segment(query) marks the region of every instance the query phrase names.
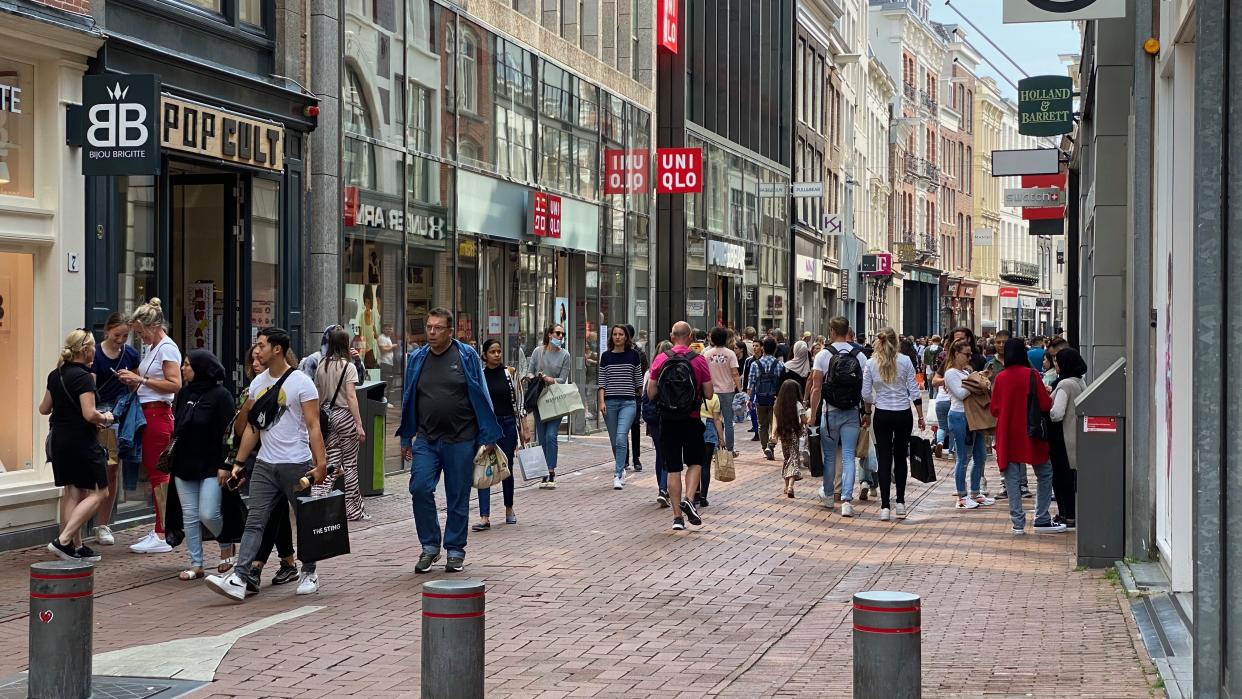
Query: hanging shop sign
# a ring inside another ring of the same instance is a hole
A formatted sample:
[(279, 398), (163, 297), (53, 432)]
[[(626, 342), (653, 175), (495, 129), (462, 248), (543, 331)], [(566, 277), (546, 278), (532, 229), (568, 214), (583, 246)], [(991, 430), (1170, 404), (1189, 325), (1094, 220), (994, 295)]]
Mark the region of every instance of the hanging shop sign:
[(795, 256), (796, 271), (796, 279), (804, 281), (809, 281), (818, 283), (822, 281), (822, 263), (816, 258), (800, 254)]
[(228, 162), (276, 171), (283, 171), (283, 127), (279, 124), (204, 105), (165, 94), (161, 101), (161, 142), (164, 148), (195, 154)]
[(1021, 178), (1021, 186), (1026, 189), (1051, 188), (1058, 189), (1061, 193), (1057, 201), (1051, 201), (1043, 206), (1027, 206), (1023, 208), (1022, 218), (1029, 221), (1042, 220), (1063, 220), (1065, 213), (1064, 192), (1067, 187), (1068, 174), (1064, 172), (1050, 175), (1028, 175)]
[(1023, 135), (1038, 136), (1054, 136), (1073, 132), (1073, 82), (1069, 76), (1047, 75), (1026, 78), (1018, 81), (1018, 101), (1019, 133)]
[(994, 245), (995, 235), (994, 229), (986, 228), (976, 228), (973, 232), (973, 246), (986, 247)]
[(702, 192), (702, 148), (663, 148), (657, 150), (657, 194), (681, 194)]
[(531, 233), (536, 237), (561, 238), (561, 224), (562, 202), (561, 197), (543, 192), (532, 192)]
[(892, 275), (892, 257), (891, 253), (876, 253), (862, 255), (859, 268), (859, 272), (865, 275), (880, 276)]
[(1004, 0), (1003, 11), (1003, 22), (1007, 24), (1016, 23), (1076, 21), (1126, 17), (1126, 0)]
[(1043, 148), (1041, 149), (999, 150), (992, 151), (992, 169), (991, 173), (993, 177), (1002, 177), (1030, 175), (1057, 174), (1060, 170), (1060, 152), (1054, 148)]
[(607, 149), (604, 154), (605, 163), (604, 194), (609, 195), (647, 192), (648, 184), (649, 150), (645, 149), (626, 150), (618, 149)]
[(160, 81), (157, 75), (109, 75), (87, 75), (83, 77), (82, 126), (81, 138), (72, 139), (82, 144), (82, 174), (89, 176), (128, 175), (156, 175), (160, 168), (160, 141), (158, 137), (157, 120), (160, 91)]
[(1004, 207), (1021, 208), (1031, 207), (1042, 208), (1057, 207), (1063, 205), (1061, 189), (1053, 187), (1038, 187), (1032, 188), (1004, 189), (1003, 202)]
[(834, 213), (824, 214), (823, 226), (822, 230), (824, 234), (831, 236), (843, 235), (843, 220), (841, 214)]
[(659, 45), (675, 55), (678, 51), (679, 27), (679, 6), (680, 0), (660, 0), (659, 41)]
[(707, 255), (709, 265), (740, 273), (745, 272), (745, 248), (740, 245), (717, 240), (709, 240), (707, 244)]

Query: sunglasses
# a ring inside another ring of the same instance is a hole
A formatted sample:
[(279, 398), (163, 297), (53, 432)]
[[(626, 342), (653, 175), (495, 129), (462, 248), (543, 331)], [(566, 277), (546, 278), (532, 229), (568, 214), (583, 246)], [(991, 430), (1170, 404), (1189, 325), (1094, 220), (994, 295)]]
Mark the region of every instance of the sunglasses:
[(554, 336), (559, 336), (563, 337), (566, 333), (563, 331), (554, 331), (550, 334)]

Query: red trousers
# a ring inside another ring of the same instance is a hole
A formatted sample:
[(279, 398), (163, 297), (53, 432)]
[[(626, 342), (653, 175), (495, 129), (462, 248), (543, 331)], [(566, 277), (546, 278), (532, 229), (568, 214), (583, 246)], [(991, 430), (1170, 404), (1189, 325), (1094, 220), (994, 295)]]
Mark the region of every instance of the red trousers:
[(153, 492), (153, 499), (156, 503), (156, 516), (155, 533), (164, 534), (163, 519), (160, 509), (161, 499), (155, 496), (155, 490), (169, 482), (170, 476), (160, 471), (157, 467), (160, 455), (171, 440), (174, 428), (174, 419), (171, 405), (158, 401), (141, 404), (146, 423), (142, 438), (142, 464)]

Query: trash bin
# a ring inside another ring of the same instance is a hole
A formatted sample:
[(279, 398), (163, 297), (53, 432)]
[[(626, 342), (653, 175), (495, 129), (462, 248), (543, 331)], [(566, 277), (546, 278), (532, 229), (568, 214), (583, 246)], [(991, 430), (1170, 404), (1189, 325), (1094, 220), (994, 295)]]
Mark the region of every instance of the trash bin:
[(382, 381), (362, 383), (355, 388), (361, 417), (366, 433), (366, 438), (359, 448), (358, 469), (361, 492), (365, 496), (383, 495), (384, 490), (385, 468), (386, 413), (387, 403), (385, 394), (387, 383)]
[(1078, 421), (1076, 442), (1078, 503), (1089, 503), (1088, 507), (1077, 508), (1077, 564), (1093, 568), (1106, 568), (1125, 558), (1125, 503), (1126, 495), (1125, 424), (1126, 378), (1125, 358), (1120, 358), (1089, 385), (1076, 401)]

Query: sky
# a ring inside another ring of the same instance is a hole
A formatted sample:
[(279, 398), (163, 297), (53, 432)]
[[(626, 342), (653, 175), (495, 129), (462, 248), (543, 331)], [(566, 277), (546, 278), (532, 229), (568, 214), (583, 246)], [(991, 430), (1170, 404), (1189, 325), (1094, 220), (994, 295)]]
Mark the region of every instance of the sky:
[[(976, 31), (966, 23), (953, 9), (964, 15), (1020, 65), (1029, 75), (1066, 75), (1066, 68), (1058, 58), (1059, 54), (1080, 52), (1081, 42), (1078, 32), (1072, 22), (1004, 24), (1002, 20), (1002, 0), (951, 0), (953, 8), (946, 7), (945, 0), (931, 0), (930, 15), (933, 20), (946, 24), (959, 24), (963, 29), (971, 45), (999, 68), (1014, 83), (1024, 76)], [(979, 76), (994, 76), (1006, 97), (1016, 98), (1016, 89), (998, 77), (995, 69), (983, 61), (979, 67)]]

